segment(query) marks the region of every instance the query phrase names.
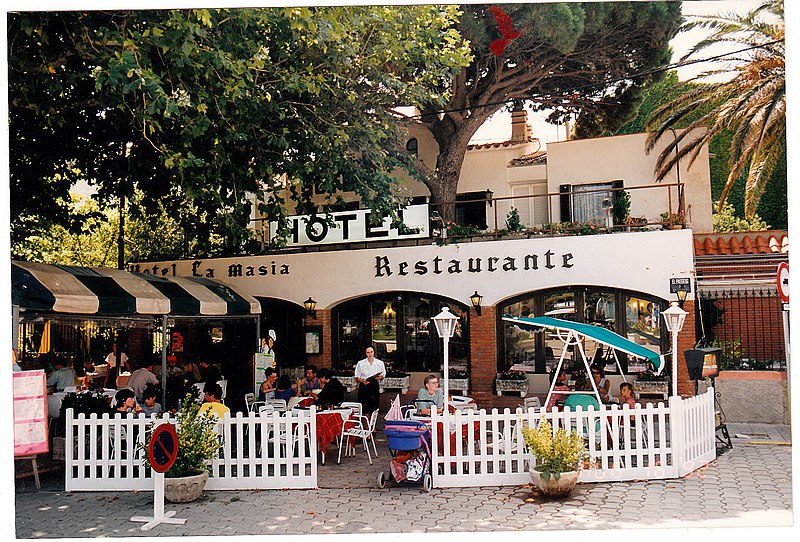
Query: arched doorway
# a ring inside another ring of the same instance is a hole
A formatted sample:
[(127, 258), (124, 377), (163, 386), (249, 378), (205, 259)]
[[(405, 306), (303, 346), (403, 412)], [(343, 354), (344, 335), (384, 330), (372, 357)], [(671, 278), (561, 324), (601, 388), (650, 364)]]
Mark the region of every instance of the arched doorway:
[(467, 305), (439, 296), (409, 292), (385, 292), (348, 301), (334, 308), (332, 315), (332, 328), (334, 347), (333, 363), (336, 368), (352, 368), (358, 360), (363, 359), (365, 346), (372, 344), (375, 348), (377, 357), (395, 370), (428, 372), (441, 370), (441, 342), (430, 319), (447, 306), (454, 315), (459, 316), (455, 335), (450, 341), (450, 366), (455, 369), (468, 371), (469, 361), (469, 313)]
[[(669, 305), (663, 299), (639, 292), (594, 286), (570, 286), (521, 294), (500, 304), (498, 308), (498, 315), (509, 314), (516, 316), (545, 316), (602, 326), (659, 353), (668, 351), (668, 336), (660, 314)], [(528, 372), (541, 374), (548, 373), (554, 368), (560, 355), (561, 340), (544, 330), (523, 329), (511, 323), (500, 320), (501, 338), (497, 369), (501, 372), (514, 368), (523, 368)], [(618, 353), (624, 374), (641, 373), (647, 369), (641, 361)], [(606, 353), (606, 371), (612, 373), (618, 372), (610, 353)], [(586, 351), (591, 356), (596, 350), (597, 345), (589, 344)]]

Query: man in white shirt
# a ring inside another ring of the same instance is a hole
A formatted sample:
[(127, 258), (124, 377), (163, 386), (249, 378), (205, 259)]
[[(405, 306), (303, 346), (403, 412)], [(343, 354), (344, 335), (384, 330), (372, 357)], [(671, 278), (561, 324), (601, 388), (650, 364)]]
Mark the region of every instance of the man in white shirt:
[(152, 365), (148, 362), (143, 362), (146, 364), (134, 371), (129, 378), (127, 386), (135, 392), (137, 403), (143, 403), (143, 395), (145, 388), (149, 385), (155, 386), (159, 383), (156, 377), (151, 371)]
[(112, 388), (116, 388), (116, 378), (119, 372), (123, 372), (128, 370), (128, 357), (124, 352), (119, 355), (119, 364), (116, 362), (118, 361), (117, 354), (117, 344), (115, 343), (112, 348), (112, 352), (107, 355), (105, 361), (108, 366), (106, 387)]
[(362, 411), (366, 414), (370, 413), (378, 409), (379, 405), (379, 381), (384, 379), (386, 375), (385, 364), (374, 356), (374, 348), (370, 346), (365, 351), (366, 357), (358, 362), (355, 368), (355, 380), (359, 384), (358, 391), (358, 402), (362, 403)]

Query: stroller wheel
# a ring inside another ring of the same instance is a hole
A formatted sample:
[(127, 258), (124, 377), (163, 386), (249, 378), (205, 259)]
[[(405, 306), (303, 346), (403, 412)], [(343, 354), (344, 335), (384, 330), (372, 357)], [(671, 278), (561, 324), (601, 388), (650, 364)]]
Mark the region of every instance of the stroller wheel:
[(384, 472), (380, 472), (378, 476), (378, 487), (382, 489), (386, 487), (387, 483), (387, 481), (386, 476)]
[(425, 474), (424, 478), (423, 479), (423, 490), (426, 492), (430, 492), (432, 488), (432, 476), (429, 474)]

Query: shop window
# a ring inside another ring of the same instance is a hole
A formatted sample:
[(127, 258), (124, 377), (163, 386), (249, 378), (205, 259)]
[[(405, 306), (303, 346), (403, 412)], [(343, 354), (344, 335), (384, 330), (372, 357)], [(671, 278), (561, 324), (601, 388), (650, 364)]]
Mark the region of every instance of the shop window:
[[(653, 300), (634, 296), (625, 296), (625, 330), (628, 339), (657, 352), (661, 352), (661, 320), (659, 303)], [(639, 369), (644, 370), (648, 369), (640, 362), (635, 362), (637, 366), (629, 366), (629, 371), (634, 372)]]
[(613, 202), (620, 192), (612, 189), (624, 187), (622, 181), (608, 181), (610, 182), (567, 185), (561, 185), (560, 189), (561, 197), (561, 222), (604, 222), (606, 215), (604, 200)]

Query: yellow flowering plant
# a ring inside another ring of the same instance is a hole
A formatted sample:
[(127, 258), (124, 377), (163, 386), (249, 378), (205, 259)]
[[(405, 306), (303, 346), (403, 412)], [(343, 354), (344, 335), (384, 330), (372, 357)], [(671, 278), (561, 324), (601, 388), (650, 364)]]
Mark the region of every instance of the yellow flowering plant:
[[(216, 431), (217, 416), (200, 414), (200, 405), (193, 398), (191, 394), (187, 394), (182, 403), (182, 407), (176, 416), (176, 430), (178, 437), (178, 450), (175, 462), (165, 474), (166, 478), (175, 478), (195, 475), (209, 470), (207, 462), (215, 457), (222, 444), (222, 436)], [(144, 451), (143, 461), (150, 467), (147, 451), (151, 434), (149, 432), (141, 446)]]
[(546, 482), (552, 477), (557, 481), (563, 472), (575, 471), (580, 467), (586, 454), (583, 439), (577, 431), (568, 432), (561, 428), (554, 432), (551, 423), (544, 417), (537, 428), (526, 427), (522, 429), (523, 437), (528, 448), (536, 459), (535, 470), (541, 473), (542, 479)]

